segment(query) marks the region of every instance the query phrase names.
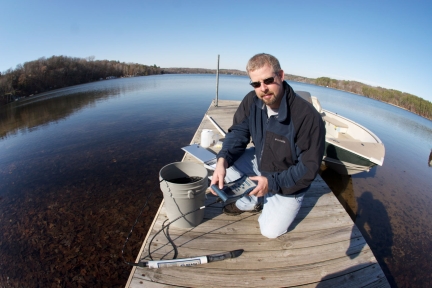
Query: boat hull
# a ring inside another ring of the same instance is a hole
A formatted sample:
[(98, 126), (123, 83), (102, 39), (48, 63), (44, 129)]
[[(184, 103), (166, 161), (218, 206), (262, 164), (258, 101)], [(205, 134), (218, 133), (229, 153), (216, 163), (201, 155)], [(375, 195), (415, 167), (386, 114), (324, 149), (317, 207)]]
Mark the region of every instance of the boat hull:
[(365, 158), (330, 143), (326, 139), (325, 147), (325, 151), (323, 159), (323, 163), (324, 165), (342, 175), (351, 175), (363, 172), (367, 172), (373, 167), (377, 165), (377, 164)]
[(364, 172), (369, 172), (372, 167), (376, 166), (376, 163), (371, 166), (361, 166), (351, 163), (338, 160), (327, 157), (324, 156), (323, 159), (322, 164), (338, 173), (338, 174), (343, 175), (352, 175)]

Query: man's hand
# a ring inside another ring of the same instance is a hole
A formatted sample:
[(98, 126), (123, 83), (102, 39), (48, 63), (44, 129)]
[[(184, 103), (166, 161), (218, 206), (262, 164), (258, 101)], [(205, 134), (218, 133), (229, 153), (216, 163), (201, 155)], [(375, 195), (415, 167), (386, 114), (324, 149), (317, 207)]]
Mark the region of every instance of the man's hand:
[(266, 177), (262, 176), (255, 176), (253, 177), (248, 177), (252, 180), (256, 182), (257, 182), (257, 186), (247, 195), (251, 195), (250, 196), (254, 195), (257, 197), (261, 197), (267, 194), (268, 192), (268, 180)]
[[(218, 184), (216, 185), (221, 189), (223, 189), (224, 183), (224, 179), (226, 174), (226, 170), (228, 166), (228, 165), (227, 161), (223, 158), (222, 157), (217, 160), (217, 162), (216, 167), (213, 174), (210, 186), (214, 184)], [(210, 187), (210, 192), (211, 190), (212, 194), (217, 195), (216, 192), (214, 192)]]

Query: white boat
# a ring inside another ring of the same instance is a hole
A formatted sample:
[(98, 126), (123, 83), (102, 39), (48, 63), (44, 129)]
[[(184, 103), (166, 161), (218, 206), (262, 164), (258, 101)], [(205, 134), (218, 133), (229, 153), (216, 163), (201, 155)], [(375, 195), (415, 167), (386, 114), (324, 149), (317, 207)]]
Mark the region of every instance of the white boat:
[(308, 92), (302, 91), (296, 91), (297, 94), (311, 103), (322, 116), (325, 123), (326, 133), (326, 138), (325, 151), (323, 159), (323, 164), (341, 174), (346, 175), (351, 175), (362, 172), (367, 172), (373, 167), (377, 165), (383, 166), (385, 151), (385, 147), (381, 140), (371, 131), (359, 124), (349, 119), (327, 110), (322, 109), (318, 99)]

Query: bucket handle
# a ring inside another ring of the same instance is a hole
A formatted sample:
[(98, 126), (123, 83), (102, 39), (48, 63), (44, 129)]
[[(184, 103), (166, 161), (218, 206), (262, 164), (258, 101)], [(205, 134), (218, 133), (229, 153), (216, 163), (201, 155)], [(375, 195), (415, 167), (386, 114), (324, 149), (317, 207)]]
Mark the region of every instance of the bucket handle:
[[(187, 195), (189, 199), (191, 199), (195, 198), (195, 192), (192, 190), (188, 190)], [(173, 198), (173, 196), (171, 192), (170, 188), (168, 184), (168, 181), (164, 180), (166, 179), (162, 179), (161, 178), (160, 183), (163, 181), (165, 181), (170, 194), (170, 197)]]
[(170, 197), (173, 198), (173, 196), (171, 190), (169, 186), (168, 181), (166, 181), (166, 180), (162, 178), (160, 181), (160, 184), (163, 180), (164, 181), (166, 182), (166, 186), (167, 186)]
[(194, 191), (190, 190), (189, 189), (187, 194), (189, 199), (193, 199), (195, 196), (195, 195)]

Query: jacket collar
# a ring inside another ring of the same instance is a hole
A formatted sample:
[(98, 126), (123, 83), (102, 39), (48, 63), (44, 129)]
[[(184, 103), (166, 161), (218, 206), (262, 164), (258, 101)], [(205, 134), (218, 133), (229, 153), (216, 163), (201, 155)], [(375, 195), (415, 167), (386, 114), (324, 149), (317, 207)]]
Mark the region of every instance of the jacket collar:
[[(290, 117), (290, 113), (289, 106), (292, 102), (295, 96), (295, 94), (291, 86), (285, 81), (283, 81), (284, 92), (278, 113), (278, 119), (279, 123), (284, 121)], [(266, 107), (265, 103), (260, 99), (256, 96), (256, 104), (260, 109), (264, 110)]]

